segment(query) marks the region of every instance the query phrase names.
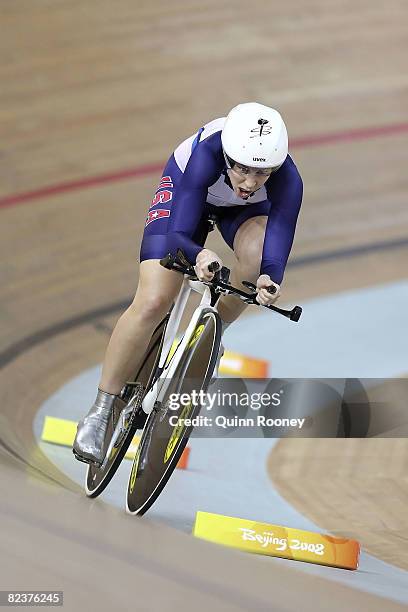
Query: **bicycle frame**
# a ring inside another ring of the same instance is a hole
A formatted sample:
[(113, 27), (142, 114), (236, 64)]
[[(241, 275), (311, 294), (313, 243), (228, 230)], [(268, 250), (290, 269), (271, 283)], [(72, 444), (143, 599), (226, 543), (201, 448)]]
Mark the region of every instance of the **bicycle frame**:
[[(190, 280), (185, 276), (166, 327), (164, 339), (159, 361), (159, 366), (160, 375), (145, 396), (142, 405), (143, 410), (147, 415), (152, 411), (159, 393), (165, 390), (172, 378), (179, 362), (183, 354), (184, 350), (191, 338), (192, 333), (202, 312), (206, 308), (210, 308), (216, 312), (216, 306), (211, 306), (211, 292), (209, 287), (204, 285), (200, 282)], [(193, 314), (182, 339), (171, 358), (172, 359), (168, 359), (171, 349), (175, 340), (182, 316), (192, 290), (203, 294), (200, 303), (195, 310)]]

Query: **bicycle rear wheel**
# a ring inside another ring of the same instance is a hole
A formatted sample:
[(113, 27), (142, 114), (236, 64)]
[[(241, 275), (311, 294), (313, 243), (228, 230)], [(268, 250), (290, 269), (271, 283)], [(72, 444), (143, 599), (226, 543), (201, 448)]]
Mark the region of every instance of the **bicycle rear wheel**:
[(113, 411), (108, 427), (105, 444), (105, 451), (107, 451), (111, 438), (124, 408), (130, 406), (132, 411), (126, 424), (126, 432), (120, 441), (112, 450), (105, 466), (100, 468), (89, 463), (85, 481), (85, 489), (87, 496), (94, 498), (101, 494), (113, 477), (125, 455), (138, 428), (140, 411), (144, 396), (154, 380), (158, 364), (165, 331), (169, 316), (168, 314), (161, 322), (154, 331), (138, 372), (135, 377), (135, 383), (126, 385), (122, 393), (123, 402), (116, 402), (122, 404), (121, 408)]
[(150, 414), (137, 450), (129, 478), (126, 505), (127, 512), (134, 515), (142, 515), (148, 510), (160, 494), (174, 470), (192, 431), (193, 427), (180, 424), (170, 425), (170, 417), (177, 417), (181, 419), (191, 419), (199, 414), (201, 407), (199, 403), (181, 406), (176, 410), (170, 409), (170, 396), (175, 393), (179, 394), (206, 391), (216, 364), (221, 338), (221, 323), (218, 313), (210, 308), (206, 308), (202, 312), (189, 342), (185, 349), (170, 383), (158, 397), (155, 408)]

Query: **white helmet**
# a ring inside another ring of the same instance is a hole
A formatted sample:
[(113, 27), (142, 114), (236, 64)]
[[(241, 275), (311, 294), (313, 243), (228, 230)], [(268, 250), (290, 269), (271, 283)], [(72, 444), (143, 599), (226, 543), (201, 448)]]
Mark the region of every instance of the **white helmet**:
[(221, 135), (221, 139), (224, 152), (230, 160), (249, 167), (266, 168), (276, 168), (283, 164), (288, 154), (288, 137), (285, 124), (279, 112), (271, 108), (258, 103), (243, 103), (233, 108), (228, 114)]

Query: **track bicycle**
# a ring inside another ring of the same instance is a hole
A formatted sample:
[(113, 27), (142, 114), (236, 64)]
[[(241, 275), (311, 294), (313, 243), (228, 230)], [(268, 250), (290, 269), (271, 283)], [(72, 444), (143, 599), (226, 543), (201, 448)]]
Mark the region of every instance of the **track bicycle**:
[[(86, 477), (85, 491), (89, 497), (97, 497), (110, 482), (126, 453), (137, 430), (144, 429), (135, 454), (127, 488), (126, 509), (129, 514), (142, 515), (147, 511), (160, 494), (178, 463), (193, 428), (181, 423), (198, 415), (201, 408), (198, 402), (170, 409), (170, 398), (175, 394), (192, 394), (206, 391), (210, 383), (218, 357), (221, 339), (221, 322), (216, 307), (220, 295), (234, 295), (249, 304), (256, 304), (256, 288), (253, 283), (242, 281), (247, 291), (236, 288), (229, 284), (229, 270), (224, 267), (219, 270), (216, 261), (208, 267), (216, 274), (211, 281), (199, 281), (193, 268), (182, 252), (178, 251), (176, 256), (170, 255), (159, 261), (164, 267), (184, 275), (184, 279), (178, 296), (171, 310), (156, 328), (134, 380), (126, 384), (121, 393), (121, 405), (113, 411), (105, 440), (105, 459), (101, 466), (89, 464)], [(182, 337), (175, 346), (179, 325), (191, 291), (202, 293), (202, 297)], [(270, 305), (265, 307), (295, 321), (299, 320), (302, 310), (298, 305), (289, 311)], [(172, 425), (176, 421), (182, 424)]]

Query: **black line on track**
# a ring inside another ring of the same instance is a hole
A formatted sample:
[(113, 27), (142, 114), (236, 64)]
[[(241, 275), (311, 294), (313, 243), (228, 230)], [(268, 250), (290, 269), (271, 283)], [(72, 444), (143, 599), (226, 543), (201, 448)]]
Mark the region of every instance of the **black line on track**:
[(3, 368), (23, 353), (57, 335), (68, 331), (81, 325), (92, 324), (100, 317), (108, 316), (118, 311), (123, 310), (129, 306), (131, 302), (131, 297), (126, 300), (118, 301), (73, 317), (52, 325), (18, 341), (0, 353), (0, 368)]
[[(118, 301), (76, 316), (50, 326), (16, 342), (0, 353), (0, 369), (6, 366), (27, 351), (59, 334), (63, 333), (82, 325), (91, 324), (99, 331), (107, 331), (105, 325), (97, 323), (97, 319), (123, 310), (129, 306), (132, 298), (130, 297), (124, 300)], [(288, 263), (288, 268), (304, 267), (328, 261), (343, 259), (389, 250), (408, 247), (408, 237), (389, 241), (382, 241), (375, 243), (319, 253), (296, 258)]]
[(408, 238), (402, 238), (391, 241), (382, 241), (375, 243), (331, 251), (327, 251), (320, 253), (308, 255), (296, 258), (288, 263), (288, 268), (294, 268), (340, 259), (344, 259), (376, 252), (407, 247), (408, 245)]

